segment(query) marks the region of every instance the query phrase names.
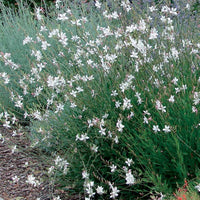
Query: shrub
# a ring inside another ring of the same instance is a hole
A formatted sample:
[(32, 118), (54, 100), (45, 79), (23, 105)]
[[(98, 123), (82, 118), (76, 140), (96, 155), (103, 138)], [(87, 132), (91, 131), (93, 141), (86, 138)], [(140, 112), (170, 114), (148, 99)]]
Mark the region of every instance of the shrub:
[[(13, 103), (31, 122), (31, 130), (30, 137), (34, 146), (40, 147), (55, 157), (55, 166), (49, 170), (64, 189), (69, 184), (80, 192), (84, 192), (86, 199), (107, 199), (111, 198), (128, 199), (145, 198), (157, 192), (161, 195), (171, 193), (178, 187), (184, 184), (185, 179), (189, 180), (198, 177), (200, 142), (198, 137), (199, 133), (199, 108), (200, 98), (199, 50), (200, 46), (197, 28), (197, 23), (190, 14), (189, 5), (185, 5), (178, 11), (165, 5), (149, 6), (142, 10), (137, 4), (131, 4), (126, 1), (117, 1), (110, 7), (97, 1), (94, 6), (90, 4), (90, 9), (84, 4), (75, 9), (73, 4), (56, 1), (57, 10), (51, 13), (52, 19), (42, 17), (41, 9), (37, 9), (34, 19), (29, 15), (32, 20), (34, 32), (27, 31), (22, 41), (24, 51), (28, 52), (28, 64), (21, 63), (19, 67), (20, 60), (14, 59), (7, 53), (2, 53), (0, 58), (6, 66), (11, 68), (5, 74), (1, 73), (2, 83), (6, 83), (5, 89), (10, 92)], [(9, 109), (10, 117), (3, 113), (2, 118), (5, 127), (9, 127), (14, 115)]]

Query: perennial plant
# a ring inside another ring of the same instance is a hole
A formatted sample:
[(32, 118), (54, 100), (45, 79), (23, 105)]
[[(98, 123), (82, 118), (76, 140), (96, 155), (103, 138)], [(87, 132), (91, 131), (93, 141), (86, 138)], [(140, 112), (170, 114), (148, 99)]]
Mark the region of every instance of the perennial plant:
[[(85, 199), (163, 199), (174, 192), (177, 188), (183, 186), (186, 179), (198, 189), (199, 182), (200, 148), (199, 136), (200, 132), (200, 58), (199, 21), (190, 12), (190, 4), (186, 3), (176, 7), (170, 6), (167, 1), (157, 4), (142, 4), (142, 10), (139, 4), (125, 0), (116, 0), (108, 4), (96, 0), (94, 5), (82, 4), (75, 8), (73, 4), (68, 1), (57, 0), (54, 8), (50, 14), (51, 18), (44, 17), (41, 7), (36, 9), (33, 17), (26, 8), (16, 16), (12, 13), (2, 15), (1, 37), (4, 38), (13, 25), (19, 32), (14, 46), (7, 41), (2, 43), (0, 59), (0, 86), (10, 100), (9, 106), (7, 101), (2, 97), (0, 119), (3, 126), (10, 129), (14, 126), (28, 125), (30, 129), (29, 137), (32, 142), (32, 147), (37, 147), (48, 153), (56, 160), (49, 170), (49, 177), (58, 182), (66, 190), (68, 185), (72, 185), (75, 190), (84, 194)], [(26, 181), (33, 185), (39, 184), (31, 174)], [(13, 18), (20, 21), (15, 25), (13, 23)], [(27, 20), (25, 25), (23, 20)]]

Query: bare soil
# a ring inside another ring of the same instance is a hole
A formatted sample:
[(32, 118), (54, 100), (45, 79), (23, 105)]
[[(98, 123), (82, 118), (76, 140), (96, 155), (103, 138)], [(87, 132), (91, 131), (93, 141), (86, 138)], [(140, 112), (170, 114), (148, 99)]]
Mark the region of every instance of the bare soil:
[[(47, 169), (51, 166), (50, 159), (48, 164), (46, 159), (45, 161), (44, 157), (36, 151), (30, 148), (30, 143), (25, 135), (26, 134), (19, 133), (13, 137), (13, 131), (7, 130), (0, 126), (0, 134), (4, 137), (0, 139), (0, 197), (6, 200), (49, 200), (53, 199), (53, 195), (58, 196), (59, 195), (62, 200), (75, 200), (81, 199), (78, 195), (74, 196), (69, 196), (63, 191), (58, 189), (50, 183), (48, 178)], [(29, 174), (30, 176), (31, 174), (38, 180), (42, 183), (38, 186), (34, 187), (34, 186), (26, 182)], [(16, 183), (13, 179), (16, 175), (19, 179)], [(12, 148), (16, 145), (16, 151), (12, 152)]]

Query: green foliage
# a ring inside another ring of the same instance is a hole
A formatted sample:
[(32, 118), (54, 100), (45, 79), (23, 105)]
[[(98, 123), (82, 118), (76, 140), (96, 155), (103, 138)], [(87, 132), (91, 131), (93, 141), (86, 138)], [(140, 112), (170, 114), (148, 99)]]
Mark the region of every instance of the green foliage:
[(200, 1), (198, 0), (196, 0), (192, 6), (192, 11), (199, 14), (200, 10)]
[[(11, 116), (20, 113), (17, 120), (24, 120), (24, 113), (30, 121), (30, 138), (33, 147), (37, 147), (55, 157), (55, 164), (52, 176), (64, 189), (68, 185), (73, 185), (74, 190), (83, 193), (89, 198), (106, 199), (118, 197), (122, 199), (150, 198), (152, 196), (160, 197), (162, 193), (166, 195), (171, 194), (179, 187), (183, 186), (185, 180), (189, 180), (193, 188), (198, 184), (200, 159), (199, 122), (200, 75), (199, 66), (199, 33), (197, 29), (198, 22), (193, 19), (189, 10), (185, 8), (177, 12), (171, 8), (158, 5), (155, 12), (151, 12), (149, 8), (143, 10), (136, 4), (129, 7), (125, 4), (121, 6), (116, 3), (111, 7), (103, 3), (100, 10), (92, 5), (88, 10), (88, 5), (84, 4), (77, 8), (73, 3), (66, 2), (57, 11), (54, 6), (49, 8), (51, 18), (45, 17), (39, 12), (34, 13), (22, 7), (18, 14), (3, 6), (2, 24), (0, 30), (2, 40), (1, 52), (1, 90), (7, 95), (1, 95), (1, 109), (7, 111)], [(10, 122), (3, 112), (2, 122), (5, 127)], [(100, 186), (104, 188), (105, 194), (95, 193)], [(8, 106), (6, 99), (10, 94), (12, 107)], [(6, 83), (4, 72), (9, 75), (9, 83)], [(13, 69), (15, 63), (21, 66)], [(6, 52), (12, 53), (10, 57)], [(119, 195), (116, 188), (120, 190)]]
[[(50, 4), (54, 2), (53, 0), (44, 0), (46, 1), (40, 0), (24, 0), (26, 1), (22, 1), (22, 2), (31, 6), (31, 7), (35, 4), (39, 5), (46, 4)], [(3, 0), (3, 3), (4, 5), (14, 7), (14, 6), (16, 7), (19, 3), (19, 1), (17, 0)]]

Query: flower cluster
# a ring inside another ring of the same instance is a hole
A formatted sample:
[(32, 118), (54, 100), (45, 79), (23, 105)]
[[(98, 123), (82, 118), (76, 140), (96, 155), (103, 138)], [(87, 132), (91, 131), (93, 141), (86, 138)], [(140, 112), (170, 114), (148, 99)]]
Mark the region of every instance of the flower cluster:
[[(195, 143), (192, 137), (197, 138), (199, 117), (193, 113), (199, 113), (200, 93), (198, 89), (200, 82), (198, 60), (200, 44), (187, 37), (179, 29), (179, 12), (176, 8), (165, 6), (149, 6), (142, 15), (135, 16), (136, 8), (132, 1), (121, 0), (117, 7), (104, 10), (103, 3), (96, 1), (92, 7), (96, 21), (92, 24), (92, 17), (84, 15), (84, 12), (77, 16), (76, 11), (62, 1), (56, 0), (55, 5), (57, 12), (54, 22), (45, 21), (40, 8), (36, 9), (37, 29), (36, 35), (25, 35), (22, 45), (29, 53), (30, 66), (19, 65), (14, 62), (10, 53), (1, 53), (0, 59), (12, 73), (6, 70), (0, 73), (0, 82), (8, 91), (12, 102), (16, 110), (22, 112), (21, 118), (17, 119), (14, 112), (4, 110), (0, 115), (0, 119), (6, 129), (23, 120), (31, 121), (31, 130), (34, 137), (32, 146), (37, 146), (51, 150), (55, 156), (54, 165), (49, 168), (49, 174), (56, 176), (55, 169), (61, 171), (64, 176), (74, 175), (76, 183), (81, 182), (87, 200), (100, 198), (123, 199), (129, 199), (128, 195), (141, 195), (141, 189), (148, 188), (151, 181), (158, 179), (158, 175), (174, 186), (173, 180), (187, 176), (185, 171), (177, 173), (176, 159), (182, 164), (186, 157), (199, 150), (199, 143), (189, 148), (185, 148)], [(40, 184), (33, 175), (29, 175), (27, 182), (35, 187)], [(188, 163), (185, 167), (194, 173), (196, 164), (191, 168)], [(168, 176), (169, 169), (168, 162), (172, 165), (172, 177)], [(17, 176), (12, 180), (17, 182)], [(11, 87), (14, 83), (16, 87)]]

